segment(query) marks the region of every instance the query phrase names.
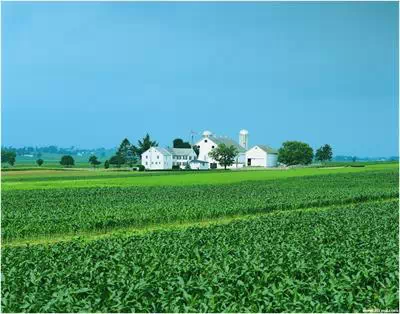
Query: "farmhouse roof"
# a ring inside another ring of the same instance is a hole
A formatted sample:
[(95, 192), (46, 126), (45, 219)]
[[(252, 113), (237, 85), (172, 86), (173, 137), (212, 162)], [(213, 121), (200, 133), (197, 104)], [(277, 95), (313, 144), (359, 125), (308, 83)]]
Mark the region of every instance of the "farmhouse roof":
[(170, 154), (175, 155), (189, 155), (193, 153), (194, 153), (193, 149), (191, 148), (166, 148), (166, 149)]
[(270, 154), (277, 154), (278, 152), (278, 151), (274, 149), (267, 145), (256, 145), (259, 147), (264, 151)]
[(171, 154), (167, 149), (160, 147), (153, 147), (161, 153), (161, 154), (166, 155), (171, 155)]

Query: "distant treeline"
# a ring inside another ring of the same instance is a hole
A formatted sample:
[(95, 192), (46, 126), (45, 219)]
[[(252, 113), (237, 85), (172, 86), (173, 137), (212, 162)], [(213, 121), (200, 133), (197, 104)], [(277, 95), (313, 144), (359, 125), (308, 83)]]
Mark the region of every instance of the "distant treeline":
[(379, 157), (360, 157), (341, 155), (336, 155), (338, 156), (334, 156), (332, 160), (334, 161), (341, 162), (352, 162), (355, 157), (357, 161), (399, 161), (399, 156)]
[(36, 157), (40, 157), (42, 153), (60, 154), (67, 155), (65, 154), (72, 155), (92, 155), (94, 154), (100, 157), (104, 157), (111, 154), (115, 153), (116, 149), (97, 148), (93, 149), (83, 149), (72, 146), (69, 148), (61, 148), (54, 145), (46, 146), (41, 147), (35, 146), (36, 147), (29, 146), (25, 146), (20, 148), (16, 148), (11, 146), (2, 146), (1, 149), (3, 151), (8, 151), (15, 152), (17, 156), (32, 155)]

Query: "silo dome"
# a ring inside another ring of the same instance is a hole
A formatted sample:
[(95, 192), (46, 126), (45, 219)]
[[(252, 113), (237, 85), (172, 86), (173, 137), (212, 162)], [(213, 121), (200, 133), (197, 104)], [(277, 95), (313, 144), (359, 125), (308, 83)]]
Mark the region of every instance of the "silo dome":
[(212, 135), (212, 132), (211, 132), (207, 130), (205, 131), (201, 134), (205, 137), (208, 137)]

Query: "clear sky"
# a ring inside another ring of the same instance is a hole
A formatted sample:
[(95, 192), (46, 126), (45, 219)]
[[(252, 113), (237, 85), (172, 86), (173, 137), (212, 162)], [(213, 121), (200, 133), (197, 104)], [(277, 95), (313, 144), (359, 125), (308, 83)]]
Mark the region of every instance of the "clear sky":
[(162, 145), (170, 145), (175, 137), (190, 139), (190, 131), (210, 130), (218, 135), (225, 135), (237, 140), (239, 129), (248, 128), (250, 144), (268, 144), (277, 148), (286, 140), (305, 141), (315, 148), (326, 143), (333, 145), (334, 153), (362, 156), (385, 156), (398, 155), (398, 3), (349, 2), (307, 3), (258, 2), (252, 3), (100, 3), (22, 3), (2, 2), (2, 145), (53, 145), (62, 147), (77, 146), (82, 148), (115, 147), (125, 136), (135, 142), (147, 132)]

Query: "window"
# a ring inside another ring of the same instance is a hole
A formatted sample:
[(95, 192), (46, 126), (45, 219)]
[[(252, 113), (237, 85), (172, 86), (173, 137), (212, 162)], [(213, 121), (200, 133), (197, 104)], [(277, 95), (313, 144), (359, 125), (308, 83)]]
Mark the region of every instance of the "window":
[(148, 165), (148, 162), (146, 160), (145, 164)]
[(206, 143), (209, 141), (206, 139), (203, 141)]
[(213, 146), (212, 144), (212, 149), (215, 148), (214, 144)]
[(150, 163), (153, 164), (153, 162)]
[(148, 155), (146, 155), (146, 159), (148, 159)]
[(159, 155), (157, 155), (157, 159), (159, 159)]

